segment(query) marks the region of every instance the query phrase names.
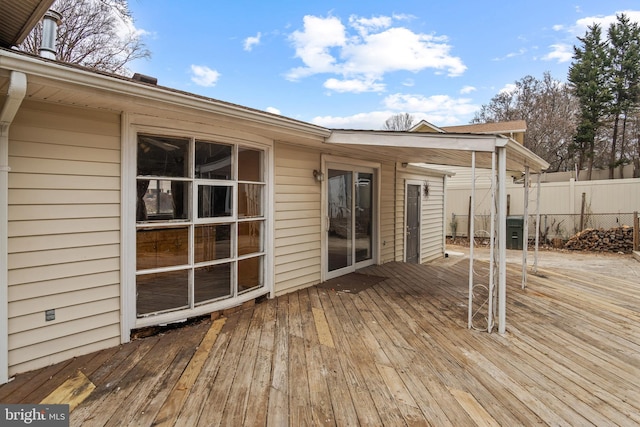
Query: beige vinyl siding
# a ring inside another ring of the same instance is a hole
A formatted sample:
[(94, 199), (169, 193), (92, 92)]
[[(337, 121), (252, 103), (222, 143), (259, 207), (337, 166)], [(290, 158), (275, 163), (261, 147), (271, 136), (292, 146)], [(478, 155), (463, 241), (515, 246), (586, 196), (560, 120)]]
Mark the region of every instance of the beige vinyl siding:
[[(9, 370), (11, 374), (41, 367), (82, 354), (120, 344), (120, 118), (118, 114), (25, 101), (10, 130), (9, 157), (9, 252), (8, 256), (9, 338)], [(45, 321), (45, 312), (55, 308), (55, 321)]]
[(444, 186), (443, 177), (426, 177), (429, 184), (429, 193), (428, 197), (422, 197), (422, 212), (421, 235), (421, 262), (425, 262), (442, 257), (444, 253), (443, 240), (444, 227), (443, 221)]
[(407, 179), (422, 183), (428, 182), (429, 188), (428, 198), (421, 194), (420, 251), (420, 262), (424, 263), (444, 256), (443, 237), (444, 230), (443, 223), (444, 183), (443, 177), (426, 172), (422, 174), (413, 171), (409, 172), (399, 167), (396, 185), (396, 234), (397, 238), (396, 251), (396, 261), (404, 261), (405, 229), (405, 187)]
[(380, 263), (390, 262), (395, 260), (396, 249), (395, 244), (396, 239), (395, 234), (396, 217), (394, 196), (395, 174), (395, 164), (382, 164), (381, 169), (380, 186), (380, 213), (379, 217), (380, 225)]
[(300, 288), (319, 283), (321, 276), (321, 184), (316, 182), (311, 171), (320, 169), (320, 153), (280, 143), (275, 148), (275, 293), (281, 294)]

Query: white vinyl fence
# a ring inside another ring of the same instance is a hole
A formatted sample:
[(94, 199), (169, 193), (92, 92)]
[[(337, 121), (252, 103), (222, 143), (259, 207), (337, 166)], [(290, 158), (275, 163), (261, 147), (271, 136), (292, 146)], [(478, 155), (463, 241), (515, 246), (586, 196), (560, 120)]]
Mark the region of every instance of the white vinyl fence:
[[(556, 238), (567, 239), (577, 232), (587, 228), (602, 228), (607, 229), (624, 225), (633, 226), (633, 212), (640, 211), (640, 179), (626, 179), (576, 182), (573, 178), (568, 182), (541, 183), (540, 196), (540, 232), (542, 237), (549, 239)], [(470, 185), (458, 185), (447, 188), (446, 211), (448, 236), (467, 236), (470, 195)], [(488, 234), (490, 223), (490, 206), (491, 200), (489, 179), (484, 175), (476, 179), (475, 214), (475, 237), (482, 237)], [(520, 184), (507, 184), (508, 216), (522, 216), (524, 207), (524, 186)], [(528, 197), (529, 224), (528, 237), (535, 238), (535, 220), (537, 191), (536, 176), (532, 174)]]

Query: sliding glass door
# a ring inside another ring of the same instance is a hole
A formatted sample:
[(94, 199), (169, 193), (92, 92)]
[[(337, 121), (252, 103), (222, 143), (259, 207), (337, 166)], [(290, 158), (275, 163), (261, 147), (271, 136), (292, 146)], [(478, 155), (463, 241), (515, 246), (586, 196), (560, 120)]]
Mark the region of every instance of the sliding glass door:
[(335, 277), (373, 263), (374, 237), (374, 194), (374, 171), (360, 168), (330, 167), (327, 172), (327, 218), (328, 224), (326, 245), (327, 251), (327, 278)]

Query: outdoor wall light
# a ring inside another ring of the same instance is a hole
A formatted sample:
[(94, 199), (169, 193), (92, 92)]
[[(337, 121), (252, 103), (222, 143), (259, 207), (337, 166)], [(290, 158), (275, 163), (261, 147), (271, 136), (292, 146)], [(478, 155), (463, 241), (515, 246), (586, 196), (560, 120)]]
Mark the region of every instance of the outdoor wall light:
[(321, 172), (317, 170), (313, 170), (313, 174), (314, 178), (317, 182), (322, 182), (324, 179), (324, 174)]

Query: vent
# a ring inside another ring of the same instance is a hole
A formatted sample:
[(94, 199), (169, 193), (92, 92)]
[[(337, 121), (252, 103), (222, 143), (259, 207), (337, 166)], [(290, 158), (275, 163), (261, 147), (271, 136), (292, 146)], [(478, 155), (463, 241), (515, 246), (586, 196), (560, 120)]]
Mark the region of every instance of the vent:
[(157, 78), (150, 76), (144, 75), (139, 73), (135, 73), (132, 78), (133, 81), (136, 81), (144, 83), (153, 85), (157, 85)]
[(45, 58), (55, 60), (57, 51), (56, 41), (57, 35), (57, 31), (62, 19), (62, 15), (54, 10), (48, 10), (43, 17), (42, 28), (42, 41), (39, 50), (39, 55)]

